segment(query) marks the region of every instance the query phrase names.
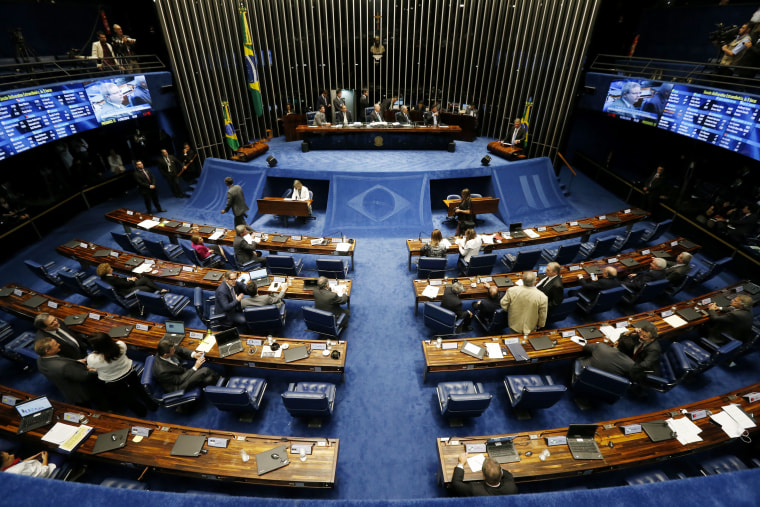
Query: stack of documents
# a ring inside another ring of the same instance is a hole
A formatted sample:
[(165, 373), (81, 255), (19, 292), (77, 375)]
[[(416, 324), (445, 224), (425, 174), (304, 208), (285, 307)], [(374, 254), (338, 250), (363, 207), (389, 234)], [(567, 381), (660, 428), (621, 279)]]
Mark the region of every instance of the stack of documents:
[(214, 233), (210, 236), (209, 235), (209, 240), (216, 240), (223, 236), (225, 234), (225, 230), (223, 229), (216, 229)]
[(616, 343), (621, 335), (626, 331), (625, 327), (616, 328), (608, 325), (600, 327), (600, 331), (605, 335), (605, 337), (613, 343)]
[(722, 407), (723, 411), (710, 416), (711, 419), (720, 425), (724, 432), (731, 438), (739, 437), (743, 434), (745, 429), (755, 427), (756, 425), (741, 408), (734, 404), (730, 404)]
[(422, 296), (426, 297), (430, 299), (434, 299), (438, 296), (439, 292), (440, 286), (429, 285), (422, 291)]
[(139, 227), (146, 229), (150, 229), (160, 224), (158, 223), (160, 222), (148, 219), (144, 220), (138, 224), (138, 228)]
[(195, 351), (206, 353), (210, 351), (212, 347), (216, 344), (216, 338), (212, 335), (207, 335), (199, 344)]

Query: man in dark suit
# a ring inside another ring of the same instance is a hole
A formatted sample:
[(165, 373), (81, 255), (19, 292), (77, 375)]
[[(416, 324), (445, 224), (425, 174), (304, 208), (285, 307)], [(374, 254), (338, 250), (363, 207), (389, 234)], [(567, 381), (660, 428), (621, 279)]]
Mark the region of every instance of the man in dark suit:
[(175, 197), (190, 197), (181, 190), (179, 180), (179, 174), (182, 168), (182, 164), (180, 162), (174, 155), (170, 155), (166, 149), (162, 149), (158, 161), (158, 169), (167, 181), (174, 196)]
[(183, 147), (183, 151), (180, 156), (180, 160), (182, 165), (181, 175), (185, 180), (189, 182), (197, 180), (201, 173), (201, 165), (197, 153), (191, 148), (189, 143), (184, 143)]
[(709, 318), (709, 324), (708, 339), (717, 345), (721, 346), (729, 341), (721, 334), (725, 333), (737, 340), (744, 342), (748, 340), (751, 336), (753, 319), (752, 310), (752, 298), (747, 295), (739, 295), (733, 298), (729, 307), (718, 307), (715, 303), (711, 303), (707, 311)]
[(368, 89), (362, 89), (361, 94), (359, 98), (359, 102), (360, 110), (363, 113), (367, 107), (370, 107), (370, 102), (368, 94)]
[(481, 322), (490, 322), (496, 310), (500, 309), (500, 297), (497, 285), (491, 285), (486, 281), (484, 285), (488, 292), (488, 296), (486, 299), (477, 301), (473, 304), (472, 308), (476, 313)]
[(143, 277), (119, 277), (114, 275), (112, 266), (107, 263), (100, 263), (96, 270), (96, 274), (105, 282), (112, 286), (120, 296), (124, 297), (136, 290), (141, 290), (147, 292), (156, 292), (167, 293), (169, 289), (161, 289), (150, 279)]
[(560, 277), (560, 265), (555, 262), (550, 262), (547, 266), (545, 277), (540, 280), (537, 284), (536, 287), (548, 297), (548, 313), (551, 314), (552, 309), (562, 303), (564, 296), (564, 288), (561, 276)]
[(511, 145), (516, 148), (523, 148), (525, 138), (528, 131), (522, 125), (520, 118), (514, 120), (513, 125), (509, 128), (507, 138), (501, 142), (505, 144)]
[(340, 306), (348, 301), (348, 295), (344, 294), (340, 296), (329, 288), (329, 280), (325, 277), (319, 277), (317, 283), (317, 288), (313, 291), (316, 309), (327, 311), (333, 313), (337, 318), (342, 314), (346, 314), (346, 323), (351, 311)]
[(498, 462), (490, 458), (485, 459), (482, 466), (483, 481), (474, 481), (464, 482), (464, 467), (467, 461), (467, 453), (462, 453), (458, 458), (458, 463), (454, 470), (451, 484), (454, 491), (458, 496), (486, 496), (507, 495), (516, 494), (518, 491), (512, 475), (509, 471), (503, 470)]
[(43, 336), (36, 339), (34, 349), (39, 356), (37, 363), (38, 370), (56, 386), (62, 393), (66, 402), (80, 406), (88, 407), (91, 401), (96, 398), (99, 392), (99, 386), (96, 372), (88, 370), (87, 366), (82, 361), (63, 356), (60, 343), (51, 336)]
[(242, 225), (238, 225), (235, 227), (236, 233), (235, 237), (233, 240), (233, 246), (235, 258), (238, 264), (246, 264), (253, 261), (258, 262), (265, 266), (267, 259), (259, 254), (257, 251), (258, 244), (251, 238), (252, 242), (250, 244), (244, 237), (254, 231), (250, 226)]
[(333, 109), (336, 115), (336, 123), (337, 121), (337, 114), (345, 104), (345, 99), (342, 98), (342, 92), (340, 89), (336, 89), (335, 92), (336, 96), (333, 100)]
[(663, 194), (665, 193), (666, 182), (664, 176), (664, 166), (658, 166), (655, 171), (646, 181), (643, 190), (647, 208), (651, 211), (655, 211), (655, 206), (659, 201), (661, 199), (667, 197)]
[(592, 300), (598, 295), (600, 291), (613, 288), (619, 286), (620, 282), (617, 278), (617, 269), (611, 266), (607, 266), (604, 270), (603, 277), (598, 279), (592, 278), (590, 280), (582, 277), (582, 275), (578, 275), (581, 283), (581, 289), (569, 292), (569, 296), (582, 295), (590, 300)]
[(398, 99), (397, 97), (389, 97), (385, 99), (380, 103), (381, 110), (384, 112), (389, 110), (392, 109), (393, 105)]
[(246, 294), (246, 288), (244, 283), (237, 280), (237, 273), (233, 271), (228, 271), (222, 276), (222, 281), (215, 291), (216, 311), (224, 315), (223, 324), (229, 326), (239, 326), (245, 324), (245, 318), (242, 312), (241, 301)]
[(340, 109), (336, 114), (336, 124), (340, 125), (341, 124), (347, 125), (353, 123), (353, 119), (351, 113), (347, 109), (347, 107), (344, 103), (340, 108)]
[(328, 95), (327, 90), (322, 90), (318, 98), (317, 103), (315, 106), (315, 110), (319, 111), (320, 107), (324, 106), (325, 110), (325, 119), (332, 119), (332, 106), (329, 99)]
[(379, 104), (375, 104), (374, 106), (374, 110), (368, 117), (368, 122), (382, 122), (384, 121), (382, 112)]
[(665, 278), (665, 270), (667, 263), (663, 258), (653, 258), (650, 263), (650, 269), (638, 274), (630, 274), (628, 280), (622, 283), (623, 285), (635, 292), (639, 292), (647, 282), (661, 280)]
[(407, 106), (402, 106), (400, 111), (396, 113), (396, 122), (403, 124), (409, 124), (412, 122), (411, 121), (408, 115), (408, 110)]
[(688, 274), (691, 268), (690, 263), (693, 255), (688, 252), (682, 252), (677, 257), (675, 262), (672, 261), (668, 262), (668, 266), (665, 271), (665, 276), (673, 286), (678, 286), (685, 278)]
[(135, 163), (134, 179), (138, 187), (138, 191), (143, 197), (148, 215), (152, 213), (151, 202), (152, 202), (158, 212), (165, 212), (159, 201), (155, 177), (152, 172), (145, 168), (143, 162), (139, 160)]
[(423, 116), (424, 125), (431, 125), (435, 126), (442, 125), (442, 123), (440, 119), (440, 115), (438, 111), (438, 104), (433, 104), (430, 109), (430, 111), (426, 111)]
[(238, 185), (233, 184), (233, 178), (229, 176), (225, 178), (225, 183), (228, 187), (226, 206), (221, 212), (223, 214), (232, 209), (234, 220), (234, 225), (246, 225), (246, 213), (249, 209), (245, 201), (245, 200), (242, 188)]
[(84, 336), (71, 330), (66, 324), (54, 316), (44, 312), (37, 315), (34, 320), (34, 326), (37, 330), (36, 335), (36, 340), (43, 338), (51, 338), (57, 342), (60, 350), (55, 353), (61, 357), (77, 360), (84, 359), (87, 355), (87, 350), (89, 345)]
[(473, 316), (472, 312), (468, 310), (464, 310), (462, 306), (462, 302), (459, 296), (464, 290), (463, 285), (459, 282), (455, 282), (446, 288), (441, 303), (441, 307), (450, 310), (456, 314), (457, 319), (464, 319), (462, 325), (462, 330), (466, 332), (471, 331), (470, 323)]
[(583, 365), (592, 366), (608, 372), (626, 377), (635, 382), (641, 381), (648, 372), (660, 376), (660, 363), (661, 347), (657, 341), (658, 335), (656, 326), (648, 321), (642, 321), (637, 329), (627, 331), (621, 335), (617, 342), (611, 347), (605, 343), (599, 342), (586, 345), (583, 349), (592, 355), (582, 360)]
[[(175, 346), (168, 340), (162, 340), (158, 343), (156, 356), (153, 366), (153, 376), (165, 392), (171, 392), (190, 389), (199, 386), (214, 385), (219, 378), (219, 374), (213, 370), (202, 366), (205, 362), (205, 354), (198, 352), (194, 352), (183, 347)], [(182, 360), (195, 359), (193, 367), (189, 369), (182, 366)]]

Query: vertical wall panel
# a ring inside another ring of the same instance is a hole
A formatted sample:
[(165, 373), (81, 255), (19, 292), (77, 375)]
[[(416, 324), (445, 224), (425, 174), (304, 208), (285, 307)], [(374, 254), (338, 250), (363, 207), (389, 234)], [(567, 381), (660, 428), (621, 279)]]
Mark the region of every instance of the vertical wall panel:
[[(554, 156), (563, 138), (589, 37), (601, 0), (195, 0), (191, 1), (155, 0), (176, 81), (176, 89), (193, 143), (204, 156), (226, 157), (221, 101), (227, 100), (241, 143), (264, 137), (268, 128), (279, 134), (277, 120), (290, 100), (298, 113), (312, 109), (321, 88), (369, 89), (372, 103), (392, 95), (402, 97), (406, 105), (416, 106), (417, 102), (448, 104), (473, 104), (478, 107), (481, 135), (503, 138), (512, 119), (522, 116), (527, 99), (533, 98), (528, 149), (529, 156)], [(264, 108), (263, 117), (256, 117), (247, 84), (238, 7), (247, 7)], [(377, 64), (370, 51), (376, 34), (386, 50), (381, 61)], [(382, 16), (376, 31), (375, 14)], [(364, 111), (355, 111), (359, 120)]]

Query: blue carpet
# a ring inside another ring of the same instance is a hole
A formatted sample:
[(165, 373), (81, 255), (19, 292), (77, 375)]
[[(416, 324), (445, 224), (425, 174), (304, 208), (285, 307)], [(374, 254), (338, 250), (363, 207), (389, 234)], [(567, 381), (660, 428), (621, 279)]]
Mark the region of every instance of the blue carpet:
[[(435, 382), (455, 375), (435, 375), (422, 383), (423, 359), (419, 344), (429, 333), (413, 310), (412, 272), (408, 272), (405, 238), (438, 227), (443, 218), (440, 196), (430, 194), (431, 179), (496, 177), (482, 185), (500, 190), (505, 204), (504, 218), (533, 223), (553, 223), (621, 209), (626, 205), (582, 175), (572, 178), (567, 170), (561, 171), (562, 181), (572, 189), (569, 198), (563, 198), (547, 165), (532, 160), (525, 172), (493, 156), (490, 168), (479, 166), (487, 142), (457, 143), (457, 153), (382, 152), (382, 163), (368, 152), (300, 152), (299, 145), (274, 140), (270, 152), (280, 161), (274, 169), (266, 169), (262, 157), (246, 164), (209, 160), (190, 200), (171, 198), (165, 184), (161, 189), (166, 216), (211, 225), (232, 226), (232, 216), (220, 214), (226, 190), (222, 178), (229, 174), (242, 184), (248, 198), (278, 189), (297, 176), (311, 189), (328, 182), (314, 221), (288, 226), (287, 233), (330, 234), (340, 231), (357, 238), (351, 323), (344, 336), (348, 343), (346, 381), (339, 385), (335, 414), (322, 429), (311, 429), (302, 421), (292, 419), (282, 406), (280, 395), (290, 381), (319, 377), (250, 370), (237, 372), (270, 380), (261, 411), (249, 423), (220, 412), (203, 400), (196, 411), (183, 415), (161, 408), (154, 417), (162, 422), (264, 434), (341, 438), (336, 489), (319, 491), (206, 483), (148, 473), (145, 481), (155, 490), (182, 491), (204, 489), (248, 496), (301, 499), (397, 500), (442, 497), (446, 492), (436, 484), (437, 460), (435, 438), (539, 430), (646, 413), (710, 397), (757, 381), (756, 352), (740, 361), (734, 369), (713, 368), (697, 381), (645, 399), (625, 398), (613, 406), (600, 405), (582, 413), (568, 396), (551, 409), (535, 413), (533, 420), (519, 421), (510, 410), (501, 380), (506, 371), (458, 375), (482, 381), (495, 398), (484, 416), (466, 422), (464, 428), (450, 429), (437, 413)], [(120, 228), (103, 220), (103, 213), (122, 206), (142, 209), (142, 199), (133, 191), (126, 196), (103, 204), (77, 216), (33, 246), (25, 249), (0, 267), (0, 275), (5, 282), (15, 281), (58, 297), (119, 313), (115, 306), (69, 294), (36, 278), (23, 265), (24, 258), (77, 265), (54, 254), (54, 247), (76, 237), (116, 248), (109, 233)], [(56, 392), (38, 373), (24, 373), (0, 359), (0, 382), (33, 392)], [(301, 309), (304, 303), (287, 301), (288, 320), (283, 337), (316, 337), (304, 328)], [(685, 299), (736, 280), (736, 275), (727, 274), (678, 296)], [(569, 377), (569, 363), (562, 362), (542, 367), (541, 371), (566, 384)], [(257, 229), (285, 232), (284, 226), (271, 217), (250, 217)], [(486, 215), (481, 231), (499, 230), (505, 226), (500, 217)], [(524, 485), (524, 491), (551, 491), (562, 487), (557, 484)], [(398, 211), (386, 191), (390, 189), (406, 201), (408, 207)], [(317, 276), (313, 256), (306, 256), (304, 276)], [(183, 314), (188, 327), (202, 327), (192, 309)], [(9, 317), (17, 332), (30, 328), (30, 323)], [(84, 480), (94, 481), (106, 471), (90, 470)], [(363, 193), (360, 212), (347, 203)], [(107, 470), (135, 478), (139, 470)], [(612, 474), (607, 480), (594, 477), (594, 482), (619, 484)], [(561, 324), (574, 325), (582, 320), (573, 315)], [(173, 292), (189, 294), (190, 290), (168, 286)], [(636, 309), (641, 312), (656, 306), (653, 302)], [(455, 266), (455, 256), (450, 256), (449, 267)], [(166, 318), (150, 315), (151, 320), (162, 321)], [(602, 318), (621, 315), (617, 310)]]

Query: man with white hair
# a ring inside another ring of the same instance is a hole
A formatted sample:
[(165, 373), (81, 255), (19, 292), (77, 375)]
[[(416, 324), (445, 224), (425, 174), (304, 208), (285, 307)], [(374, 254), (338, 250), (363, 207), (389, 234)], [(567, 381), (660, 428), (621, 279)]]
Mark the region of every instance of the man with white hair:
[(637, 292), (641, 290), (647, 282), (660, 280), (664, 279), (666, 275), (665, 270), (667, 263), (663, 258), (653, 258), (650, 263), (650, 269), (638, 274), (630, 274), (628, 280), (622, 283), (624, 286), (635, 292)]
[(690, 262), (692, 258), (692, 254), (688, 252), (682, 252), (677, 257), (675, 262), (672, 261), (667, 263), (668, 265), (665, 271), (665, 277), (669, 280), (671, 284), (676, 286), (680, 284), (688, 274), (691, 268)]
[(500, 303), (502, 308), (508, 312), (508, 322), (513, 333), (526, 334), (545, 326), (548, 309), (548, 299), (546, 295), (535, 287), (536, 273), (531, 271), (527, 271), (522, 274), (522, 285), (516, 285), (508, 289)]

